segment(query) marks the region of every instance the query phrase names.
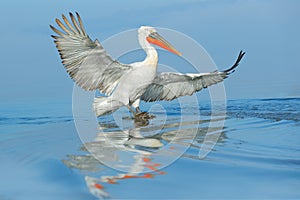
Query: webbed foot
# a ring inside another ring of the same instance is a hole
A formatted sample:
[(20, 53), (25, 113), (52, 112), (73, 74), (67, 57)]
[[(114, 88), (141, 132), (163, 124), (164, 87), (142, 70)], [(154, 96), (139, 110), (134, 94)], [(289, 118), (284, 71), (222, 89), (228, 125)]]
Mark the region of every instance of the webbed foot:
[(155, 118), (155, 116), (150, 114), (146, 112), (141, 112), (136, 114), (135, 115), (135, 119), (140, 120), (147, 120)]

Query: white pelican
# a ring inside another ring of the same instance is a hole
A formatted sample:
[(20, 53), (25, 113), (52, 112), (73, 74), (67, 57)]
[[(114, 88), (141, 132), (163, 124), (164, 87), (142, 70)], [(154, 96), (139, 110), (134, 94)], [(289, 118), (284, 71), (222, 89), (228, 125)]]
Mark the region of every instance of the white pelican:
[(87, 34), (83, 25), (81, 18), (76, 11), (77, 21), (72, 13), (69, 13), (72, 23), (72, 25), (64, 15), (61, 15), (65, 25), (58, 19), (55, 21), (62, 30), (61, 31), (50, 25), (51, 28), (58, 36), (52, 36), (61, 57), (62, 63), (73, 80), (85, 90), (91, 91), (98, 90), (106, 95), (106, 97), (95, 97), (94, 102), (94, 109), (97, 116), (99, 116), (113, 112), (122, 106), (126, 106), (132, 112), (135, 117), (140, 116), (148, 116), (146, 112), (141, 112), (139, 106), (141, 100), (148, 102), (163, 100), (172, 100), (181, 96), (190, 95), (204, 88), (222, 81), (237, 67), (245, 52), (240, 51), (239, 55), (233, 66), (226, 70), (222, 71), (215, 71), (208, 73), (181, 74), (181, 73), (166, 72), (157, 74), (158, 55), (156, 50), (153, 45), (159, 46), (181, 57), (181, 53), (156, 32), (153, 27), (145, 26), (141, 26), (138, 31), (138, 38), (140, 45), (146, 53), (146, 57), (144, 61), (130, 64), (123, 64), (111, 58), (106, 52), (98, 40), (92, 41)]

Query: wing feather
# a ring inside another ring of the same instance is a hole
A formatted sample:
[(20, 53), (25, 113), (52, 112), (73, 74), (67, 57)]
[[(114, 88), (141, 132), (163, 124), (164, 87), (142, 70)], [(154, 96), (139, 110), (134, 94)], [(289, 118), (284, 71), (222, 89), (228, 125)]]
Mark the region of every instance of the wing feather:
[(51, 29), (58, 35), (52, 36), (58, 50), (64, 66), (72, 79), (80, 86), (84, 89), (89, 91), (98, 89), (103, 93), (110, 95), (118, 83), (120, 79), (126, 72), (132, 70), (131, 66), (122, 64), (117, 61), (112, 59), (106, 52), (98, 40), (92, 41), (86, 33), (80, 14), (76, 13), (77, 21), (72, 13), (69, 13), (72, 24), (70, 22), (63, 14), (62, 16), (63, 22), (57, 18), (56, 21), (57, 25), (62, 29), (59, 30), (50, 24)]
[(76, 31), (73, 27), (65, 16), (66, 15), (62, 15), (62, 17), (64, 21), (67, 25), (70, 30), (72, 30), (73, 33), (76, 33)]
[(161, 73), (157, 75), (152, 84), (149, 85), (144, 92), (141, 97), (141, 99), (147, 102), (150, 102), (164, 100), (170, 101), (179, 97), (194, 94), (194, 93), (217, 83), (221, 82), (228, 77), (228, 75), (232, 73), (238, 65), (243, 56), (244, 56), (245, 52), (240, 51), (239, 55), (236, 61), (233, 66), (226, 70), (222, 71), (215, 71), (208, 73), (190, 74), (186, 74), (167, 72)]

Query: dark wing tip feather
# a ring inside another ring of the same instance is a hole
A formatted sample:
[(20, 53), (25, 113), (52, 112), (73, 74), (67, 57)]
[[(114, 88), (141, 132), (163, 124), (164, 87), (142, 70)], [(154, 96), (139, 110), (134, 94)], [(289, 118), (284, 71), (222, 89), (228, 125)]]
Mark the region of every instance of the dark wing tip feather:
[(236, 70), (235, 69), (239, 64), (241, 60), (245, 54), (246, 53), (241, 50), (239, 53), (238, 57), (236, 61), (233, 66), (228, 69), (227, 69), (222, 72), (229, 73), (227, 74), (232, 73)]
[[(55, 29), (55, 27), (50, 24), (49, 26), (53, 32)], [(53, 35), (50, 36), (53, 37)]]
[(56, 39), (60, 38), (58, 36), (52, 35), (51, 36), (52, 38)]
[[(74, 16), (70, 11), (69, 13), (70, 17), (73, 24), (79, 34), (83, 33), (82, 32), (80, 29), (80, 28)], [(78, 14), (79, 15), (77, 12), (76, 16)]]
[(74, 16), (72, 12), (69, 12), (69, 14), (70, 18), (74, 18)]
[(87, 35), (84, 27), (83, 22), (79, 14), (77, 13), (79, 12), (75, 12), (80, 26), (81, 30), (84, 36), (85, 35), (86, 36)]
[(65, 37), (65, 34), (54, 27), (55, 26), (50, 25), (50, 28), (57, 34), (63, 37), (64, 35)]

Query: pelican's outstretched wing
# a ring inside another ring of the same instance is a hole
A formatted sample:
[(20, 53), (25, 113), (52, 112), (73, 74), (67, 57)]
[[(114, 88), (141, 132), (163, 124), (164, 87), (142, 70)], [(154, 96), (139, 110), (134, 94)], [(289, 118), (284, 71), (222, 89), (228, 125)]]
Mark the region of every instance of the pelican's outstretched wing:
[(239, 65), (240, 60), (241, 60), (245, 53), (245, 52), (240, 51), (239, 55), (234, 65), (228, 69), (223, 71), (216, 71), (209, 73), (190, 74), (186, 74), (167, 72), (158, 74), (154, 80), (154, 82), (147, 87), (145, 91), (141, 97), (141, 99), (147, 102), (157, 101), (162, 100), (167, 100), (169, 101), (177, 98), (181, 96), (191, 95), (196, 92), (201, 90), (201, 89), (223, 81), (230, 73), (234, 72), (235, 68)]
[(59, 52), (64, 66), (72, 79), (85, 90), (94, 90), (99, 89), (103, 93), (109, 96), (118, 83), (120, 78), (128, 71), (132, 68), (131, 67), (120, 63), (110, 57), (98, 41), (99, 40), (92, 41), (87, 34), (85, 30), (81, 19), (78, 13), (76, 13), (78, 21), (76, 20), (73, 14), (69, 12), (72, 23), (72, 25), (64, 15), (62, 15), (65, 25), (58, 19), (55, 21), (62, 30), (61, 31), (50, 25), (51, 28), (58, 36), (51, 36), (55, 39), (54, 41)]

